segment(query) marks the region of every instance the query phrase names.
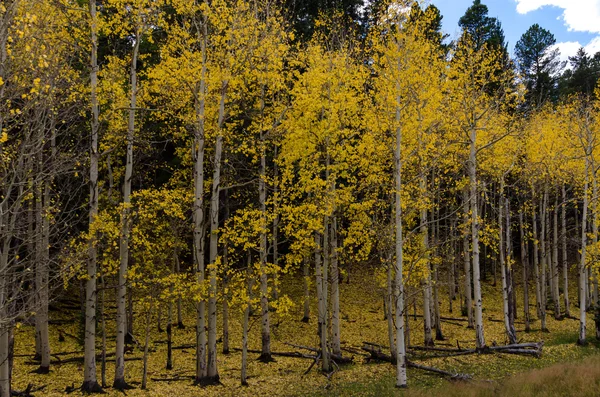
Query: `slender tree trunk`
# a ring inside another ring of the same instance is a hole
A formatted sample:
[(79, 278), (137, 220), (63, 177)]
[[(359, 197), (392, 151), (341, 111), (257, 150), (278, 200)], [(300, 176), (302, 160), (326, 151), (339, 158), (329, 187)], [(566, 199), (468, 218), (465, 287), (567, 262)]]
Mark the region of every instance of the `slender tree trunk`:
[(103, 388), (107, 386), (106, 377), (106, 344), (107, 340), (106, 335), (106, 326), (105, 303), (105, 291), (106, 287), (105, 282), (105, 277), (106, 276), (102, 275), (101, 280), (101, 295), (100, 308), (101, 324), (102, 340), (101, 363), (101, 385)]
[(230, 297), (229, 290), (229, 277), (228, 273), (229, 269), (228, 256), (228, 244), (225, 242), (223, 252), (223, 257), (222, 261), (224, 270), (223, 273), (223, 290), (222, 319), (222, 341), (223, 345), (222, 348), (222, 352), (226, 355), (230, 353), (229, 340), (229, 301)]
[(211, 232), (210, 235), (209, 280), (208, 299), (208, 332), (207, 355), (207, 384), (219, 383), (219, 377), (217, 365), (217, 306), (216, 302), (217, 294), (217, 275), (216, 262), (218, 254), (219, 201), (221, 170), (221, 163), (223, 143), (223, 125), (225, 114), (225, 105), (228, 81), (222, 82), (218, 121), (218, 133), (216, 140), (214, 159), (214, 166), (211, 196), (210, 221)]
[(519, 220), (520, 240), (522, 272), (523, 296), (524, 305), (523, 306), (524, 317), (525, 327), (525, 332), (530, 332), (531, 329), (530, 324), (529, 299), (529, 289), (528, 270), (529, 264), (528, 249), (529, 245), (525, 238), (523, 216), (523, 212), (522, 207), (519, 211)]
[[(173, 314), (173, 302), (172, 298), (169, 298), (167, 310), (167, 326), (166, 330), (167, 334), (167, 357), (165, 369), (170, 370), (173, 368), (172, 347), (172, 336)], [(172, 266), (172, 273), (175, 274), (175, 261), (174, 259)], [(174, 290), (172, 284), (169, 289), (170, 290), (170, 294), (172, 297)], [(173, 257), (176, 258), (176, 254), (174, 249)]]
[(587, 342), (586, 337), (586, 287), (587, 282), (586, 263), (587, 237), (586, 238), (587, 228), (588, 204), (589, 174), (589, 160), (586, 155), (585, 164), (585, 176), (584, 191), (583, 206), (581, 222), (581, 255), (579, 267), (579, 284), (580, 306), (580, 320), (579, 335), (577, 343), (584, 346)]
[[(432, 332), (431, 287), (431, 271), (429, 253), (429, 240), (427, 224), (427, 209), (423, 208), (420, 211), (420, 229), (422, 244), (423, 256), (426, 260), (425, 265), (427, 274), (421, 281), (423, 293), (423, 308), (424, 330), (424, 346), (433, 346), (434, 344)], [(426, 175), (423, 172), (420, 179), (420, 191), (425, 193), (427, 185)]]
[[(600, 308), (598, 300), (599, 295), (598, 288), (598, 270), (591, 265), (589, 268), (592, 292), (591, 295), (590, 307), (595, 315), (594, 314), (594, 319), (596, 331), (596, 338), (600, 340)], [(598, 240), (598, 212), (597, 208), (598, 196), (597, 180), (596, 175), (596, 168), (592, 158), (592, 180), (593, 184), (592, 193), (592, 209), (593, 213), (592, 222), (592, 241), (595, 247), (597, 246)]]
[[(81, 389), (85, 392), (100, 392), (101, 388), (97, 381), (96, 372), (95, 346), (96, 332), (96, 285), (97, 259), (96, 236), (90, 236), (88, 251), (86, 291), (85, 326), (84, 359), (84, 379)], [(97, 31), (96, 0), (89, 0), (89, 7), (91, 22), (91, 69), (90, 73), (91, 85), (91, 106), (92, 110), (90, 156), (90, 178), (89, 223), (91, 228), (95, 221), (98, 211), (98, 167), (99, 155), (98, 151), (99, 107), (97, 96), (98, 70), (97, 58), (98, 44)]]
[(403, 270), (403, 244), (402, 221), (401, 190), (402, 192), (402, 166), (401, 151), (402, 131), (400, 123), (400, 105), (401, 98), (398, 96), (396, 110), (396, 143), (394, 155), (395, 197), (395, 277), (394, 293), (396, 302), (395, 316), (396, 328), (396, 387), (403, 388), (407, 388), (407, 373), (406, 352), (404, 330), (404, 293)]
[[(200, 41), (202, 61), (199, 83), (194, 92), (195, 99), (194, 103), (195, 111), (195, 130), (193, 151), (194, 155), (194, 204), (193, 208), (194, 226), (194, 255), (196, 279), (198, 285), (203, 289), (205, 280), (205, 249), (204, 245), (205, 229), (204, 196), (204, 169), (205, 135), (205, 109), (207, 46), (208, 31), (206, 16), (203, 16), (202, 31), (202, 37)], [(202, 384), (207, 375), (206, 347), (206, 300), (203, 296), (197, 304), (196, 327), (196, 363), (195, 384)]]
[[(177, 325), (179, 329), (184, 329), (185, 327), (183, 322), (182, 305), (182, 300), (181, 295), (178, 295), (177, 300)], [(175, 273), (180, 275), (181, 269), (179, 257), (179, 252), (177, 247), (175, 247), (174, 251)]]
[[(279, 275), (279, 264), (278, 241), (279, 220), (280, 220), (279, 214), (278, 199), (279, 195), (278, 188), (278, 168), (276, 160), (274, 163), (274, 180), (273, 187), (274, 209), (275, 214), (274, 215), (272, 227), (272, 240), (273, 260), (273, 264), (275, 268), (275, 271), (273, 275), (273, 287), (272, 296), (274, 300), (279, 299), (279, 285), (278, 281)], [(278, 147), (275, 145), (274, 154), (274, 158), (278, 159)]]
[(540, 288), (540, 310), (541, 330), (544, 332), (548, 332), (546, 321), (546, 305), (547, 301), (546, 282), (546, 271), (547, 261), (546, 238), (547, 230), (546, 232), (547, 218), (546, 214), (547, 210), (547, 187), (543, 195), (542, 203), (540, 207), (540, 217), (541, 227), (540, 240), (541, 266), (540, 271), (541, 275), (540, 280), (541, 287)]
[(469, 230), (467, 226), (469, 221), (468, 217), (470, 212), (469, 205), (469, 190), (467, 186), (463, 190), (463, 210), (465, 218), (465, 228), (463, 234), (463, 258), (465, 278), (464, 284), (465, 288), (465, 303), (468, 320), (468, 328), (474, 328), (471, 282), (471, 266), (470, 255)]
[(566, 209), (567, 202), (566, 199), (566, 191), (564, 183), (562, 186), (562, 204), (561, 221), (562, 231), (561, 235), (562, 253), (563, 286), (563, 290), (565, 311), (565, 316), (570, 317), (569, 289), (568, 284), (569, 284), (568, 275), (568, 264), (567, 241)]
[(308, 324), (310, 317), (310, 289), (309, 287), (310, 279), (309, 262), (307, 257), (304, 257), (303, 264), (303, 273), (304, 295), (304, 313), (303, 317), (301, 321)]
[(536, 196), (533, 186), (532, 188), (532, 205), (534, 206), (532, 210), (532, 221), (533, 243), (533, 258), (536, 293), (536, 312), (538, 319), (541, 319), (541, 308), (542, 304), (541, 289), (540, 270), (539, 263), (539, 254), (537, 220), (537, 211), (535, 207)]
[[(508, 212), (508, 207), (503, 204), (508, 201), (504, 197), (504, 180), (501, 179), (500, 186), (498, 214), (499, 236), (499, 259), (501, 271), (502, 286), (503, 306), (505, 329), (509, 344), (513, 344), (517, 342), (514, 324), (511, 320), (511, 313), (512, 309), (510, 299), (512, 285), (510, 281), (510, 264), (505, 263), (510, 259), (508, 247), (509, 245), (508, 232), (510, 225), (510, 216)], [(504, 226), (504, 210), (506, 210), (506, 229)], [(506, 240), (504, 237), (504, 232), (506, 232)]]
[(393, 311), (394, 298), (393, 293), (393, 276), (392, 257), (390, 253), (387, 259), (387, 266), (386, 299), (386, 316), (388, 331), (388, 335), (390, 350), (390, 355), (394, 364), (397, 357), (397, 353), (396, 349), (394, 324)]
[(476, 156), (476, 144), (477, 130), (473, 127), (470, 134), (470, 154), (468, 163), (470, 187), (471, 219), (472, 257), (475, 311), (476, 347), (481, 350), (486, 346), (484, 334), (483, 313), (480, 275), (479, 234), (480, 227), (478, 214), (477, 175), (476, 171), (477, 167)]
[(330, 275), (331, 282), (331, 348), (333, 354), (341, 356), (342, 354), (341, 348), (340, 321), (340, 309), (339, 286), (339, 270), (338, 255), (337, 251), (338, 247), (337, 224), (337, 217), (334, 215), (331, 222), (331, 277)]
[(554, 315), (555, 319), (561, 319), (560, 299), (559, 282), (559, 270), (558, 247), (558, 210), (559, 212), (558, 203), (558, 197), (556, 197), (555, 200), (553, 215), (553, 275), (552, 282), (554, 293)]
[(251, 254), (248, 250), (247, 259), (247, 277), (248, 299), (244, 310), (242, 332), (242, 351), (241, 374), (241, 386), (248, 386), (247, 379), (247, 364), (248, 342), (248, 335), (249, 319), (250, 315), (252, 290), (253, 285), (252, 278), (252, 271)]
[(130, 74), (130, 103), (127, 134), (126, 145), (126, 156), (125, 173), (123, 189), (123, 206), (121, 216), (120, 253), (120, 264), (118, 276), (117, 301), (117, 331), (115, 360), (115, 376), (113, 387), (118, 390), (123, 390), (129, 387), (125, 380), (125, 362), (124, 357), (126, 326), (126, 295), (127, 291), (126, 280), (126, 276), (128, 268), (129, 255), (130, 215), (130, 201), (133, 166), (133, 145), (135, 126), (135, 115), (137, 103), (137, 62), (140, 40), (140, 36), (137, 31), (133, 50)]
[[(439, 302), (439, 266), (436, 261), (433, 265), (433, 274), (434, 278), (433, 283), (433, 306), (436, 340), (444, 340), (441, 323), (441, 318)], [(434, 237), (433, 241), (435, 257), (438, 258), (439, 254), (440, 230), (439, 215), (439, 211), (432, 211), (432, 215), (436, 214), (435, 222), (433, 222), (434, 228)]]
[[(11, 375), (9, 359), (10, 351), (10, 321), (2, 321), (0, 324), (0, 397), (11, 397)], [(7, 301), (8, 289), (8, 277), (0, 277), (0, 318), (4, 319), (8, 319)], [(6, 273), (8, 265), (8, 253), (6, 252), (8, 249), (8, 244), (3, 244), (4, 246), (0, 255), (0, 270)]]
[(152, 313), (153, 309), (154, 299), (151, 295), (150, 300), (150, 305), (148, 310), (146, 314), (145, 335), (144, 349), (143, 358), (143, 372), (142, 376), (141, 389), (144, 390), (147, 388), (148, 363), (148, 358), (150, 335), (150, 329)]
[(259, 182), (259, 197), (261, 216), (260, 253), (260, 281), (261, 297), (260, 301), (261, 307), (261, 339), (262, 345), (260, 360), (264, 362), (272, 361), (270, 345), (271, 341), (269, 311), (268, 281), (267, 270), (267, 255), (266, 214), (266, 145), (263, 131), (260, 132), (260, 142), (261, 164)]
[[(36, 286), (37, 304), (36, 319), (37, 331), (39, 336), (41, 355), (41, 363), (37, 372), (45, 374), (49, 372), (50, 362), (50, 348), (48, 330), (48, 288), (49, 260), (45, 254), (47, 250), (43, 245), (48, 243), (46, 236), (47, 230), (44, 224), (44, 196), (42, 185), (42, 181), (38, 178), (34, 184), (34, 192), (36, 212), (35, 252)], [(38, 164), (39, 173), (43, 173), (42, 167), (44, 163), (40, 157)], [(40, 152), (39, 157), (43, 156)]]

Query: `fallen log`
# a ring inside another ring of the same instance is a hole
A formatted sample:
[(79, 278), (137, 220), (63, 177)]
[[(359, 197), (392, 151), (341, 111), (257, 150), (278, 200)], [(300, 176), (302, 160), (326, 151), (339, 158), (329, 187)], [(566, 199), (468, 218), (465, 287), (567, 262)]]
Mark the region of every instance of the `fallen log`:
[[(353, 362), (353, 358), (351, 356), (350, 358), (341, 356), (341, 355), (330, 353), (328, 356), (338, 364), (348, 364)], [(321, 350), (309, 346), (299, 345), (294, 344), (286, 342), (283, 342), (284, 344), (301, 349), (303, 349), (319, 354), (321, 353)]]
[[(406, 358), (406, 363), (408, 367), (410, 367), (439, 374), (450, 378), (454, 380), (467, 380), (472, 378), (472, 376), (468, 374), (462, 374), (449, 372), (444, 370), (415, 363), (407, 359)], [(363, 346), (363, 349), (371, 354), (370, 358), (381, 361), (389, 362), (393, 362), (391, 356), (378, 350), (368, 346)]]
[(453, 380), (460, 380), (464, 381), (472, 379), (472, 375), (468, 374), (454, 373), (443, 370), (437, 368), (426, 366), (412, 362), (413, 361), (406, 360), (407, 367), (417, 368), (426, 371), (436, 373), (441, 375), (446, 376)]
[[(288, 357), (294, 358), (313, 359), (317, 356), (313, 355), (303, 354), (299, 352), (271, 352), (272, 357), (273, 356)], [(252, 349), (248, 349), (247, 352), (249, 353), (258, 354), (262, 354), (261, 350)], [(232, 348), (232, 350), (237, 351), (242, 351), (242, 349), (238, 348)]]
[(408, 349), (416, 350), (429, 351), (453, 352), (462, 352), (467, 351), (470, 349), (454, 348), (448, 348), (436, 347), (416, 346), (408, 346)]
[(29, 383), (24, 391), (11, 390), (11, 396), (22, 397), (33, 397), (32, 393), (43, 390), (48, 386), (46, 385), (39, 386), (37, 387), (33, 387), (33, 384)]

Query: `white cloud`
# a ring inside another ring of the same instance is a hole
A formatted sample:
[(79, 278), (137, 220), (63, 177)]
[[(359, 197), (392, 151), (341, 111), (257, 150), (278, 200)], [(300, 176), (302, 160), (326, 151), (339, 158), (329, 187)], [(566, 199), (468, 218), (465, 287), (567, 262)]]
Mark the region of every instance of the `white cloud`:
[[(600, 51), (600, 36), (598, 36), (593, 39), (585, 46), (576, 41), (562, 42), (558, 43), (553, 47), (559, 49), (560, 53), (560, 59), (563, 61), (568, 61), (568, 56), (574, 56), (581, 47), (583, 47), (588, 55), (593, 56), (596, 52)], [(567, 64), (567, 69), (571, 66)]]
[(562, 19), (569, 30), (576, 31), (596, 33), (600, 33), (600, 0), (515, 0), (517, 3), (517, 12), (524, 14), (536, 10), (545, 6), (554, 6), (563, 9)]

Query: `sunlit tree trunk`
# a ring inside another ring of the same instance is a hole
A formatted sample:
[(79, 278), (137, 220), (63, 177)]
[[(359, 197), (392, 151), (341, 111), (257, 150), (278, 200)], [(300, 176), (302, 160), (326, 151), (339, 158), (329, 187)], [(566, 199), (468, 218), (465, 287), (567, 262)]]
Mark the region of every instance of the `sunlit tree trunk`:
[(463, 190), (463, 209), (465, 220), (465, 225), (463, 233), (463, 259), (465, 278), (464, 282), (465, 294), (465, 303), (468, 320), (468, 328), (474, 328), (474, 324), (472, 302), (471, 277), (471, 268), (469, 234), (469, 229), (467, 225), (469, 221), (468, 217), (470, 212), (469, 207), (469, 189), (467, 185)]
[(337, 222), (337, 218), (334, 214), (332, 218), (330, 232), (331, 230), (331, 293), (331, 345), (332, 353), (339, 356), (342, 355), (341, 347), (340, 322), (340, 309), (339, 286), (339, 270), (338, 255), (337, 251), (338, 247)]
[(520, 240), (522, 272), (523, 296), (524, 305), (523, 309), (524, 313), (525, 332), (530, 332), (530, 322), (529, 299), (529, 287), (528, 272), (529, 262), (528, 249), (529, 245), (526, 240), (524, 230), (523, 211), (522, 208), (519, 212), (519, 220)]
[[(96, 285), (97, 259), (96, 236), (92, 235), (89, 242), (87, 264), (85, 319), (84, 364), (84, 379), (81, 389), (85, 392), (95, 392), (102, 391), (97, 381), (96, 372), (95, 344), (96, 334), (96, 300), (97, 296)], [(90, 0), (89, 5), (91, 24), (91, 64), (90, 77), (92, 118), (91, 123), (90, 162), (90, 175), (89, 224), (91, 229), (98, 213), (98, 169), (99, 155), (98, 151), (99, 107), (97, 95), (98, 74), (97, 53), (98, 49), (96, 5), (96, 0)]]
[(567, 238), (566, 210), (567, 201), (566, 200), (566, 194), (565, 183), (562, 186), (562, 204), (561, 221), (562, 231), (561, 235), (562, 255), (563, 284), (564, 303), (565, 309), (565, 316), (570, 317), (569, 289), (568, 268)]
[[(263, 131), (261, 129), (260, 136), (260, 152), (261, 156), (259, 184), (259, 202), (261, 214), (260, 252), (260, 281), (261, 297), (260, 301), (261, 309), (261, 341), (262, 343), (260, 360), (266, 362), (271, 361), (271, 337), (270, 330), (269, 305), (267, 267), (267, 261), (266, 208), (266, 144)], [(264, 109), (264, 101), (260, 107)]]
[(468, 165), (470, 190), (471, 224), (471, 232), (472, 258), (475, 312), (476, 348), (481, 349), (486, 346), (484, 334), (483, 313), (481, 288), (480, 271), (479, 231), (480, 227), (478, 213), (477, 175), (476, 170), (477, 165), (476, 154), (476, 147), (477, 129), (473, 125), (470, 132), (470, 151)]
[(404, 332), (404, 294), (403, 271), (403, 243), (402, 220), (401, 192), (402, 188), (402, 165), (401, 152), (402, 130), (400, 124), (400, 108), (401, 98), (398, 96), (396, 107), (396, 143), (394, 155), (395, 199), (395, 277), (394, 293), (396, 302), (395, 314), (396, 330), (396, 387), (404, 388), (407, 387), (407, 373), (406, 352)]
[[(431, 272), (429, 256), (429, 242), (427, 222), (427, 209), (423, 208), (420, 211), (420, 232), (421, 234), (423, 255), (426, 260), (425, 264), (427, 276), (421, 280), (421, 284), (423, 292), (423, 308), (424, 330), (424, 342), (425, 346), (434, 346), (432, 331), (431, 294)], [(420, 191), (425, 193), (427, 184), (425, 173), (423, 171), (420, 180)]]
[[(499, 259), (501, 271), (503, 304), (503, 308), (505, 328), (506, 334), (510, 344), (516, 343), (516, 333), (510, 313), (512, 309), (510, 302), (511, 289), (512, 287), (510, 279), (510, 264), (506, 262), (510, 260), (509, 241), (510, 216), (508, 207), (505, 203), (504, 190), (504, 181), (502, 178), (500, 185), (498, 214), (499, 236)], [(506, 227), (503, 226), (505, 221), (503, 211), (506, 211)], [(506, 238), (503, 236), (506, 231)]]
[(217, 366), (217, 271), (218, 242), (219, 214), (219, 203), (221, 176), (221, 163), (223, 143), (223, 126), (225, 115), (225, 103), (228, 85), (228, 81), (223, 81), (221, 88), (218, 121), (218, 130), (216, 140), (214, 156), (214, 165), (211, 195), (210, 218), (210, 238), (209, 271), (208, 308), (208, 332), (207, 355), (207, 383), (219, 383), (219, 376)]
[(586, 338), (586, 293), (587, 277), (586, 268), (587, 232), (588, 200), (589, 178), (589, 160), (586, 154), (585, 163), (585, 177), (584, 188), (583, 207), (581, 221), (581, 256), (579, 266), (579, 284), (580, 306), (580, 321), (579, 334), (577, 343), (580, 345), (584, 345), (587, 343)]
[(548, 260), (546, 247), (547, 221), (546, 223), (547, 218), (546, 214), (547, 210), (547, 188), (543, 195), (542, 202), (540, 208), (540, 220), (541, 224), (540, 239), (540, 252), (541, 256), (540, 277), (540, 311), (541, 329), (544, 333), (548, 331), (546, 323), (546, 305), (547, 301), (546, 282), (546, 278), (547, 270), (546, 272), (547, 260)]
[(390, 349), (390, 355), (394, 364), (397, 357), (396, 345), (395, 340), (394, 318), (393, 315), (394, 295), (393, 274), (392, 256), (390, 252), (387, 258), (387, 269), (386, 292), (386, 316), (388, 331), (388, 337)]
[(558, 195), (555, 200), (553, 215), (553, 275), (552, 282), (554, 293), (554, 315), (555, 319), (560, 319), (561, 317), (559, 283), (560, 285), (559, 270), (558, 245), (558, 197)]
[(120, 253), (120, 264), (118, 277), (117, 300), (117, 325), (115, 377), (113, 387), (118, 390), (126, 389), (128, 386), (125, 380), (125, 366), (124, 355), (126, 327), (126, 277), (128, 266), (129, 257), (130, 213), (130, 201), (133, 166), (133, 143), (135, 127), (135, 119), (137, 103), (137, 62), (140, 40), (140, 35), (136, 31), (135, 43), (133, 49), (130, 73), (130, 102), (126, 144), (126, 157), (125, 172), (123, 190), (123, 206), (121, 216)]

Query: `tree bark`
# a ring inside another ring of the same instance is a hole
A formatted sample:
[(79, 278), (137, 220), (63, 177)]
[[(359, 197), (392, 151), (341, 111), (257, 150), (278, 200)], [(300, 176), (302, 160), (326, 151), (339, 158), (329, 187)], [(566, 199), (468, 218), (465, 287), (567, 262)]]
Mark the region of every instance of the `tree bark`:
[(547, 256), (548, 252), (546, 249), (546, 241), (547, 227), (546, 229), (547, 221), (546, 223), (547, 218), (546, 214), (547, 210), (547, 201), (548, 197), (546, 188), (544, 192), (540, 209), (540, 220), (541, 224), (540, 241), (541, 264), (540, 273), (541, 274), (540, 281), (540, 311), (541, 329), (544, 333), (548, 331), (546, 323), (546, 311), (547, 295), (546, 276), (547, 272), (546, 269), (548, 257)]
[(565, 316), (570, 317), (569, 289), (568, 284), (569, 284), (568, 275), (568, 264), (567, 241), (566, 209), (567, 202), (566, 199), (566, 192), (565, 185), (563, 182), (562, 189), (562, 204), (561, 221), (562, 231), (561, 235), (562, 255), (563, 284), (563, 291), (565, 311)]
[(483, 314), (480, 273), (479, 236), (479, 231), (480, 227), (478, 214), (477, 175), (476, 145), (477, 129), (472, 127), (470, 133), (470, 152), (468, 164), (470, 191), (471, 216), (472, 260), (475, 307), (476, 348), (482, 349), (486, 346), (484, 334)]
[(146, 314), (145, 335), (144, 349), (143, 360), (143, 371), (142, 376), (141, 389), (144, 390), (147, 388), (148, 361), (148, 355), (150, 336), (150, 329), (151, 319), (154, 301), (154, 299), (151, 295), (150, 300), (150, 305), (148, 310)]
[[(97, 257), (96, 236), (91, 234), (88, 248), (85, 317), (84, 368), (84, 379), (81, 389), (85, 392), (100, 392), (101, 388), (97, 381), (96, 372), (96, 359), (95, 350), (96, 328), (96, 285)], [(91, 63), (90, 67), (91, 107), (92, 112), (90, 152), (90, 175), (89, 224), (91, 233), (98, 211), (98, 169), (99, 155), (98, 151), (99, 127), (99, 107), (97, 95), (98, 74), (97, 54), (98, 48), (96, 4), (96, 0), (89, 0), (89, 7), (91, 26)]]
[(402, 165), (401, 152), (402, 130), (400, 124), (400, 108), (401, 98), (398, 96), (396, 108), (396, 143), (394, 155), (395, 201), (395, 277), (394, 293), (396, 302), (395, 314), (396, 328), (396, 387), (403, 388), (407, 388), (407, 369), (406, 352), (404, 332), (404, 294), (403, 271), (403, 244), (402, 221), (401, 190), (402, 192)]
[[(268, 362), (272, 360), (271, 353), (271, 341), (269, 311), (268, 280), (267, 271), (267, 261), (266, 208), (266, 144), (263, 130), (260, 133), (260, 144), (261, 162), (259, 182), (259, 202), (261, 214), (260, 252), (260, 283), (261, 297), (260, 301), (261, 309), (261, 332), (262, 352), (260, 358), (261, 361)], [(262, 106), (264, 109), (264, 99), (263, 102)]]
[(581, 222), (581, 256), (579, 266), (579, 284), (580, 306), (580, 321), (579, 334), (577, 343), (584, 346), (587, 342), (586, 337), (586, 295), (587, 275), (586, 271), (587, 229), (588, 203), (589, 175), (589, 160), (586, 152), (585, 165), (585, 178), (584, 189), (583, 206)]
[(127, 292), (126, 275), (128, 270), (129, 252), (130, 222), (130, 202), (133, 166), (133, 145), (135, 126), (135, 115), (137, 103), (137, 62), (141, 37), (137, 29), (133, 50), (130, 71), (130, 103), (126, 144), (126, 157), (125, 172), (123, 188), (123, 206), (121, 214), (120, 254), (120, 264), (118, 276), (117, 301), (117, 319), (116, 323), (117, 329), (115, 367), (115, 375), (113, 387), (118, 390), (123, 390), (128, 388), (125, 378), (125, 362), (124, 357), (126, 326), (126, 296)]
[(463, 258), (465, 278), (464, 282), (465, 292), (465, 303), (468, 320), (468, 328), (474, 328), (471, 282), (471, 262), (469, 253), (470, 253), (469, 233), (468, 224), (469, 220), (468, 218), (470, 210), (469, 209), (469, 190), (467, 185), (463, 190), (463, 210), (465, 219), (465, 223), (463, 235)]
[(218, 126), (218, 130), (215, 147), (213, 177), (211, 195), (210, 222), (210, 227), (209, 278), (208, 303), (208, 310), (209, 314), (208, 321), (207, 365), (207, 376), (205, 380), (207, 384), (212, 384), (219, 383), (219, 377), (217, 365), (217, 306), (216, 302), (217, 288), (217, 273), (218, 239), (219, 217), (219, 205), (222, 149), (223, 147), (223, 126), (225, 114), (225, 105), (228, 82), (226, 80), (222, 82), (219, 107)]
[(553, 216), (553, 269), (552, 280), (554, 303), (554, 316), (556, 320), (561, 319), (560, 297), (559, 286), (559, 270), (558, 247), (558, 210), (559, 212), (558, 203), (558, 197), (555, 197)]
[[(204, 245), (205, 231), (204, 194), (204, 163), (205, 141), (205, 105), (207, 62), (207, 45), (208, 35), (207, 18), (205, 14), (202, 19), (200, 43), (202, 62), (199, 82), (194, 91), (195, 122), (193, 151), (194, 155), (194, 234), (194, 255), (196, 278), (198, 284), (203, 290), (205, 279), (205, 249)], [(197, 303), (196, 328), (196, 364), (195, 383), (201, 384), (207, 375), (206, 340), (206, 298), (202, 297)]]
[[(513, 344), (517, 342), (514, 324), (511, 318), (511, 313), (512, 308), (510, 302), (511, 288), (509, 264), (505, 263), (510, 260), (509, 245), (509, 239), (510, 215), (508, 212), (508, 207), (503, 204), (507, 201), (504, 196), (504, 180), (500, 180), (500, 186), (498, 214), (499, 236), (499, 259), (501, 271), (502, 286), (503, 306), (505, 329), (509, 344)], [(506, 210), (506, 229), (504, 226), (504, 210)], [(504, 232), (506, 232), (506, 240), (504, 237)]]
[(394, 326), (393, 309), (394, 304), (393, 285), (393, 274), (392, 259), (391, 252), (387, 259), (387, 270), (386, 293), (385, 300), (386, 298), (386, 316), (388, 331), (388, 337), (390, 349), (390, 356), (392, 359), (394, 364), (397, 357), (396, 345), (394, 336), (395, 334)]
[[(429, 254), (429, 240), (427, 224), (427, 209), (423, 208), (420, 211), (420, 231), (422, 242), (423, 257), (427, 260), (425, 263), (427, 276), (421, 280), (421, 284), (423, 293), (423, 308), (424, 330), (424, 346), (433, 346), (434, 344), (432, 332), (431, 289), (431, 270)], [(426, 192), (427, 183), (425, 175), (423, 171), (420, 180), (420, 186), (421, 192)]]
[(337, 224), (337, 219), (335, 215), (332, 218), (330, 231), (331, 233), (331, 293), (331, 348), (333, 355), (342, 356), (341, 346), (340, 323), (340, 309), (339, 286), (339, 270), (338, 255), (337, 251), (338, 247)]
[(520, 240), (522, 272), (523, 296), (524, 305), (523, 306), (524, 317), (525, 327), (525, 332), (531, 332), (530, 323), (529, 300), (529, 289), (528, 270), (529, 264), (528, 249), (529, 245), (525, 238), (523, 216), (523, 211), (521, 208), (519, 211), (519, 220)]

